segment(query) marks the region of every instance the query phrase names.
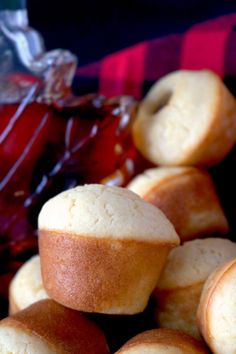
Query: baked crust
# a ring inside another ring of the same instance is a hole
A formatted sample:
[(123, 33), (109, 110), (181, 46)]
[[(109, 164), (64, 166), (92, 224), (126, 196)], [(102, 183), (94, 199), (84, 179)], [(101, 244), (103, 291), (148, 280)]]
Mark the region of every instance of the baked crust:
[[(131, 349), (133, 354), (137, 353), (141, 353), (140, 348), (151, 348), (153, 354), (155, 349), (155, 353), (168, 353), (170, 349), (174, 349), (178, 350), (178, 353), (199, 354), (204, 354), (208, 353), (208, 352), (202, 343), (182, 332), (170, 329), (154, 329), (142, 333), (134, 337), (125, 344), (116, 354), (122, 354), (129, 353)], [(137, 351), (133, 350), (137, 347)]]
[(108, 354), (109, 350), (107, 346), (105, 338), (101, 330), (92, 322), (80, 313), (64, 307), (51, 300), (42, 300), (5, 319), (0, 322), (0, 334), (2, 329), (9, 328), (14, 330), (18, 333), (27, 333), (33, 342), (35, 337), (46, 344), (52, 351), (52, 353), (65, 354)]
[[(135, 184), (135, 179), (128, 187), (133, 191), (140, 195), (143, 199), (151, 203), (161, 209), (174, 226), (182, 241), (186, 241), (196, 238), (220, 233), (224, 234), (228, 232), (228, 223), (223, 211), (212, 180), (209, 174), (205, 171), (195, 168), (183, 168), (176, 169), (169, 168), (169, 173), (167, 168), (160, 168), (149, 170), (152, 175), (151, 179), (145, 178), (144, 172), (144, 182), (140, 181), (142, 175), (138, 176)], [(158, 178), (163, 169), (166, 172), (163, 178)], [(153, 176), (156, 171), (156, 178)], [(147, 170), (146, 175), (149, 175)]]
[(190, 286), (183, 288), (179, 288), (164, 290), (158, 289), (158, 291), (154, 291), (153, 296), (157, 302), (157, 306), (155, 312), (155, 317), (158, 325), (161, 327), (173, 329), (180, 330), (189, 335), (197, 339), (201, 339), (201, 335), (197, 327), (196, 316), (199, 302), (204, 282), (200, 282), (199, 284), (194, 284)]
[(71, 308), (88, 312), (131, 314), (141, 312), (147, 304), (150, 295), (156, 284), (162, 269), (165, 263), (168, 251), (176, 245), (169, 242), (146, 242), (110, 239), (80, 236), (67, 233), (61, 233), (44, 230), (39, 230), (39, 246), (41, 261), (43, 282), (46, 290), (50, 297), (62, 304)]
[(159, 80), (151, 89), (141, 104), (138, 113), (137, 118), (133, 126), (133, 135), (136, 146), (146, 158), (158, 165), (181, 166), (187, 165), (208, 166), (214, 165), (223, 159), (234, 146), (236, 139), (236, 103), (234, 97), (226, 88), (218, 75), (211, 71), (207, 70), (195, 71), (183, 70), (171, 73)]
[[(214, 353), (231, 354), (235, 353), (236, 348), (235, 335), (235, 327), (234, 323), (235, 313), (235, 288), (236, 266), (236, 258), (219, 267), (210, 275), (205, 284), (202, 292), (200, 302), (197, 313), (197, 320), (199, 328), (206, 342)], [(225, 292), (229, 297), (227, 300), (225, 297)]]
[(154, 291), (153, 295), (156, 301), (156, 306), (155, 317), (159, 326), (164, 327), (178, 329), (183, 331), (199, 339), (200, 335), (197, 326), (196, 316), (202, 290), (204, 284), (211, 273), (219, 266), (235, 258), (236, 256), (236, 244), (227, 239), (215, 238), (207, 238), (205, 239), (198, 239), (186, 242), (182, 245), (174, 249), (169, 253), (165, 267)]

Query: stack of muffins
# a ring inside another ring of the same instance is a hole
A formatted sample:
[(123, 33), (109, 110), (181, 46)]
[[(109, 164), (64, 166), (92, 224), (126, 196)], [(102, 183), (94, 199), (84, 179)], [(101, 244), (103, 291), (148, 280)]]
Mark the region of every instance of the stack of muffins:
[[(233, 288), (236, 283), (236, 244), (225, 237), (229, 227), (210, 175), (204, 168), (212, 166), (225, 158), (236, 142), (236, 101), (216, 75), (208, 71), (193, 72), (180, 71), (168, 75), (155, 84), (141, 104), (133, 128), (133, 136), (137, 147), (147, 159), (159, 166), (143, 172), (124, 188), (95, 184), (80, 186), (61, 193), (48, 201), (43, 207), (38, 217), (39, 241), (39, 254), (30, 259), (17, 273), (11, 283), (9, 293), (9, 316), (0, 322), (0, 352), (4, 354), (11, 353), (107, 354), (112, 350), (120, 354), (168, 354), (201, 353), (232, 354), (236, 352), (235, 329), (234, 323), (236, 296)], [(113, 320), (123, 315), (133, 316), (144, 311), (151, 297), (154, 304), (153, 313), (154, 327), (131, 338), (119, 348), (109, 348), (106, 335), (94, 322), (89, 314), (113, 315)]]

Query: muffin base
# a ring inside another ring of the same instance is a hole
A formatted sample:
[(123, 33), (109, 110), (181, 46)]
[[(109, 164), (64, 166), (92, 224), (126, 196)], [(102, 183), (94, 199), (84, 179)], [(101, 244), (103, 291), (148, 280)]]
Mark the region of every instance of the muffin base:
[(133, 314), (143, 311), (147, 304), (150, 294), (156, 285), (165, 262), (169, 251), (174, 245), (169, 243), (151, 242), (143, 242), (132, 240), (122, 240), (82, 236), (72, 234), (55, 232), (44, 230), (39, 230), (39, 246), (41, 262), (43, 282), (48, 295), (55, 300), (65, 306), (81, 311), (116, 314)]

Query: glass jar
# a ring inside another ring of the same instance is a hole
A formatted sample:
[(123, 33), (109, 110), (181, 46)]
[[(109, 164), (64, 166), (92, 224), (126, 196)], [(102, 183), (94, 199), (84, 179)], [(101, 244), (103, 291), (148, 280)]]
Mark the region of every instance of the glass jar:
[(79, 184), (100, 182), (111, 184), (124, 185), (140, 166), (140, 161), (132, 142), (130, 131), (137, 104), (131, 97), (118, 97), (110, 99), (93, 94), (83, 97), (75, 97), (70, 89), (77, 65), (77, 58), (68, 51), (60, 49), (46, 52), (40, 33), (29, 27), (25, 1), (11, 1), (1, 0), (0, 11), (0, 162), (0, 280), (3, 285), (0, 290), (0, 298), (6, 296), (7, 283), (23, 261), (37, 251), (37, 215), (46, 200), (59, 192)]

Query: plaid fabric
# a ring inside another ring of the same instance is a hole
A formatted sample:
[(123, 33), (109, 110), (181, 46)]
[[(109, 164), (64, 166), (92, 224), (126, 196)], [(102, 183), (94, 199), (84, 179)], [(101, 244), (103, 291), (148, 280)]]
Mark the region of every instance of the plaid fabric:
[(139, 100), (148, 90), (153, 83), (162, 76), (172, 71), (180, 69), (190, 69), (194, 70), (206, 68), (213, 70), (220, 75), (233, 93), (236, 95), (236, 13), (233, 14), (227, 15), (195, 25), (188, 29), (185, 33), (170, 35), (166, 37), (143, 42), (131, 47), (109, 55), (99, 62), (82, 67), (77, 70), (76, 81), (80, 94), (96, 91), (108, 97), (117, 95), (126, 94), (132, 95)]

